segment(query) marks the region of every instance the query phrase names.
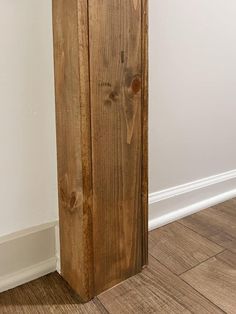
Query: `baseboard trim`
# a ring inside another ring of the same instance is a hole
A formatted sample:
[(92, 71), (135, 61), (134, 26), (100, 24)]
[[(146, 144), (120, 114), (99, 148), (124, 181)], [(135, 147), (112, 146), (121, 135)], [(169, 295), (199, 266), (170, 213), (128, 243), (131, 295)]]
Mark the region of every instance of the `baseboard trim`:
[(57, 260), (56, 254), (55, 233), (57, 222), (55, 221), (26, 229), (9, 235), (5, 235), (0, 238), (0, 292), (10, 289), (45, 275), (56, 270)]
[(236, 197), (236, 189), (234, 189), (229, 191), (215, 196), (201, 201), (179, 209), (169, 213), (163, 215), (153, 219), (149, 220), (149, 229), (150, 231), (157, 228), (175, 221), (202, 210)]
[(20, 270), (14, 273), (4, 276), (0, 277), (0, 292), (2, 292), (11, 289), (28, 282), (50, 273), (56, 270), (56, 257), (52, 257), (52, 258), (26, 268)]
[(217, 184), (234, 179), (236, 178), (236, 169), (230, 171), (219, 174), (205, 178), (191, 182), (174, 187), (160, 191), (152, 193), (149, 194), (149, 204), (151, 204), (165, 200), (184, 194), (189, 193), (193, 191), (201, 189)]
[(17, 239), (18, 239), (21, 237), (23, 237), (28, 236), (32, 234), (58, 226), (58, 220), (46, 223), (45, 223), (21, 230), (17, 231), (16, 232), (0, 236), (0, 244)]

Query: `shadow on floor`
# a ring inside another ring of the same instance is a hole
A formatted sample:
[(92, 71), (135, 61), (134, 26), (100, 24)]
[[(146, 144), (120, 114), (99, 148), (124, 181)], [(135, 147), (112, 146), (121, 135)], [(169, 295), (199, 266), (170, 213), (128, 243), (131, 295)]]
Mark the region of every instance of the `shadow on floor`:
[(73, 291), (61, 276), (56, 272), (55, 272), (20, 286), (14, 289), (9, 290), (0, 294), (0, 305), (8, 305), (41, 304), (39, 305), (46, 304), (50, 305), (55, 304), (83, 304), (79, 298)]

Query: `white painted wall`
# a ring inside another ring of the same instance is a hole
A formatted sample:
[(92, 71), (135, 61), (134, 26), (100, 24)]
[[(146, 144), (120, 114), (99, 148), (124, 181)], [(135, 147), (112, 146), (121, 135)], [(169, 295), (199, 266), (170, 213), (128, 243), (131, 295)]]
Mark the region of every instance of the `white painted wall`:
[(150, 192), (154, 192), (231, 170), (236, 168), (236, 54), (236, 1), (230, 0), (149, 0), (150, 30), (150, 150)]
[(53, 73), (52, 38), (51, 15), (51, 0), (0, 0), (0, 36), (1, 40), (0, 59), (0, 173), (0, 236), (56, 219), (57, 215), (56, 161), (55, 137), (54, 96)]
[[(236, 28), (236, 1), (230, 0), (149, 0), (150, 30), (150, 178), (150, 192), (155, 193), (193, 181), (236, 169), (236, 125), (235, 121), (236, 111), (236, 42), (235, 38)], [(46, 222), (54, 221), (57, 217), (56, 158), (53, 73), (51, 0), (0, 0), (0, 36), (1, 40), (0, 59), (0, 140), (1, 147), (0, 158), (0, 236)], [(202, 193), (198, 191), (193, 196), (190, 192), (186, 197), (190, 204), (235, 188), (235, 182), (230, 179)], [(171, 204), (169, 198), (166, 203), (156, 203), (150, 210), (150, 219), (155, 218), (187, 205), (180, 195)]]
[(230, 0), (149, 0), (150, 32), (150, 99), (149, 134), (150, 164), (150, 191), (149, 224), (150, 228), (154, 228), (215, 204), (236, 196), (236, 87), (236, 36), (236, 1)]

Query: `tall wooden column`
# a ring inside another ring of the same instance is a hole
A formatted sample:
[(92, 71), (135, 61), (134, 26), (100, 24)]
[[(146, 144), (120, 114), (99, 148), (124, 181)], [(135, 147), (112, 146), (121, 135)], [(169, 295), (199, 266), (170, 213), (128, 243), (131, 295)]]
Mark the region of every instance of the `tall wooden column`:
[(58, 173), (61, 255), (61, 265), (62, 275), (84, 302), (125, 279), (141, 271), (143, 266), (147, 263), (147, 0), (53, 0), (54, 48), (57, 132)]

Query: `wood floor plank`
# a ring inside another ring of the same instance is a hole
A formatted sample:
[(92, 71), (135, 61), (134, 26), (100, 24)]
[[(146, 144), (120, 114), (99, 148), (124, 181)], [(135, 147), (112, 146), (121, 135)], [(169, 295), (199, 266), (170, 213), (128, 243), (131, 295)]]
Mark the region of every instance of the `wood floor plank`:
[(138, 313), (162, 313), (160, 314), (171, 313), (191, 313), (202, 314), (207, 313), (212, 314), (223, 313), (216, 306), (203, 297), (178, 277), (172, 273), (164, 266), (160, 264), (157, 260), (150, 256), (149, 257), (149, 266), (141, 273), (129, 279), (117, 286), (103, 293), (98, 297), (99, 299), (110, 313), (114, 314), (119, 313), (125, 314)]
[(58, 273), (53, 273), (36, 280), (0, 294), (0, 314), (14, 314), (18, 313), (22, 314), (51, 313), (92, 313), (96, 314), (101, 313), (108, 313), (97, 299), (95, 299), (85, 304), (81, 304), (81, 302)]
[(173, 223), (155, 230), (149, 233), (149, 253), (153, 256), (163, 264), (174, 273), (178, 275), (188, 270), (211, 257), (224, 250), (223, 248), (178, 223)]
[(214, 209), (220, 210), (224, 212), (228, 215), (232, 217), (234, 219), (236, 219), (236, 199), (232, 199), (232, 200), (219, 204), (213, 207), (216, 208)]
[(214, 207), (204, 210), (191, 216), (185, 218), (179, 221), (182, 224), (221, 246), (232, 251), (236, 254), (236, 217), (233, 213), (233, 209), (224, 205), (219, 205)]
[(227, 313), (230, 314), (236, 314), (236, 254), (229, 251), (225, 251), (212, 258), (180, 276), (183, 279), (202, 294)]

